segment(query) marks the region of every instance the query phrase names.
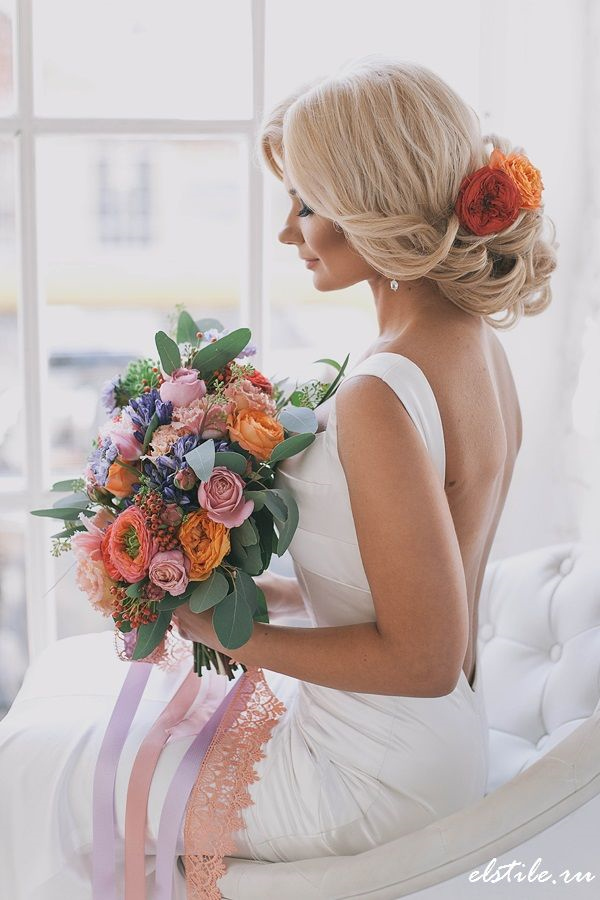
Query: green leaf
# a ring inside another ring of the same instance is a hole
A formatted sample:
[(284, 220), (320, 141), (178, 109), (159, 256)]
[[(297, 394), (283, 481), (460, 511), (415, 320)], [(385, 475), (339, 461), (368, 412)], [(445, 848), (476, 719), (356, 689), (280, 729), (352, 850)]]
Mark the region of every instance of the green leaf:
[(228, 595), (215, 607), (212, 618), (212, 623), (221, 644), (228, 649), (234, 649), (241, 646), (250, 638), (253, 628), (253, 620), (251, 612), (243, 594), (235, 588), (234, 591)]
[(31, 510), (30, 514), (41, 517), (56, 518), (66, 521), (73, 521), (77, 519), (81, 513), (87, 516), (92, 516), (95, 514), (94, 510), (86, 509), (79, 507), (75, 507), (71, 508), (55, 508)]
[(230, 585), (228, 580), (223, 573), (217, 568), (211, 572), (208, 578), (203, 581), (199, 582), (193, 591), (189, 599), (189, 605), (191, 610), (196, 613), (202, 612), (221, 602), (225, 598), (229, 591)]
[(178, 318), (176, 334), (176, 340), (178, 344), (188, 343), (194, 345), (198, 342), (197, 334), (198, 330), (196, 323), (190, 314), (186, 310), (182, 310)]
[(78, 507), (83, 508), (87, 508), (91, 502), (87, 494), (82, 492), (78, 492), (76, 493), (72, 493), (64, 497), (62, 497), (53, 503), (53, 508), (74, 508)]
[(256, 608), (253, 614), (253, 620), (267, 624), (270, 623), (265, 595), (261, 588), (256, 585), (257, 591), (257, 595)]
[(294, 434), (275, 446), (268, 461), (270, 465), (292, 456), (293, 456), (307, 447), (315, 441), (315, 434), (309, 433)]
[(341, 368), (340, 364), (336, 361), (332, 359), (326, 358), (322, 358), (312, 362), (317, 363), (323, 363), (328, 364), (337, 369), (339, 373)]
[(194, 449), (185, 454), (184, 457), (199, 479), (204, 482), (210, 478), (215, 464), (215, 441), (212, 439), (208, 439)]
[(258, 511), (253, 511), (253, 518), (258, 529), (260, 538), (261, 559), (262, 565), (261, 571), (268, 569), (275, 544), (276, 536), (273, 525), (273, 517), (271, 512), (265, 508)]
[(284, 521), (287, 519), (288, 512), (285, 498), (280, 496), (283, 489), (268, 489), (263, 492), (265, 501), (265, 504), (275, 518)]
[(173, 596), (167, 593), (159, 602), (157, 609), (160, 611), (166, 611), (171, 610), (171, 611), (188, 602), (189, 595), (186, 590), (182, 595), (177, 596)]
[(247, 345), (251, 336), (251, 331), (247, 328), (241, 328), (231, 332), (218, 340), (208, 344), (195, 354), (192, 361), (192, 367), (198, 369), (202, 378), (209, 378), (215, 370), (220, 370), (229, 362), (236, 358)]
[(138, 629), (136, 645), (132, 657), (133, 661), (143, 659), (151, 653), (158, 645), (165, 635), (167, 628), (170, 623), (172, 615), (171, 611), (161, 611), (154, 622), (141, 625)]
[(83, 525), (80, 526), (73, 526), (50, 536), (53, 538), (70, 538), (75, 534), (79, 532), (87, 530)]
[(247, 500), (252, 500), (254, 503), (254, 507), (253, 514), (263, 508), (265, 504), (265, 500), (264, 496), (265, 492), (264, 490), (244, 490), (244, 498)]
[[(280, 557), (285, 553), (296, 531), (299, 520), (299, 513), (297, 504), (292, 494), (286, 490), (287, 495), (286, 500), (288, 510), (288, 514), (285, 523), (278, 519), (275, 520), (275, 525), (279, 535), (275, 553)], [(285, 490), (281, 488), (281, 493)]]
[(181, 367), (181, 358), (179, 348), (176, 342), (163, 331), (158, 331), (155, 336), (155, 341), (163, 370), (169, 375), (176, 369)]
[(61, 492), (66, 491), (73, 491), (73, 484), (79, 480), (78, 478), (69, 479), (55, 482), (51, 487), (51, 491)]
[(344, 374), (350, 355), (348, 354), (339, 370), (338, 374), (330, 385), (326, 392), (321, 399), (319, 406), (326, 401), (336, 390)]
[(230, 451), (218, 451), (215, 456), (215, 466), (224, 466), (236, 473), (243, 476), (246, 472), (248, 460), (244, 455)]
[(153, 413), (145, 432), (144, 440), (142, 448), (142, 452), (145, 454), (149, 446), (154, 433), (159, 426), (160, 422), (159, 418), (157, 413)]
[(243, 521), (241, 525), (230, 529), (230, 538), (233, 533), (243, 546), (247, 547), (258, 543), (259, 537), (258, 532), (254, 526), (254, 525), (250, 516)]
[(279, 415), (279, 421), (284, 428), (290, 432), (301, 433), (309, 432), (314, 433), (317, 431), (318, 423), (316, 415), (312, 409), (302, 406), (294, 406), (293, 404), (287, 406), (282, 409)]
[(143, 581), (141, 580), (132, 584), (127, 588), (125, 592), (128, 597), (134, 599), (140, 597), (142, 590)]

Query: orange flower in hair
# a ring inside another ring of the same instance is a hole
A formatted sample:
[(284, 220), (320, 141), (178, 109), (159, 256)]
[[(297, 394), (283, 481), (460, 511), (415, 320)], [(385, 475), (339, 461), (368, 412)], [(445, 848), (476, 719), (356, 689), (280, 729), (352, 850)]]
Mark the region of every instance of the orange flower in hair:
[(533, 166), (525, 155), (515, 153), (506, 156), (496, 147), (490, 157), (489, 163), (464, 178), (460, 187), (454, 210), (463, 228), (477, 235), (485, 235), (502, 231), (509, 227), (517, 218), (521, 209), (535, 209), (541, 205), (541, 192), (543, 185), (539, 170)]

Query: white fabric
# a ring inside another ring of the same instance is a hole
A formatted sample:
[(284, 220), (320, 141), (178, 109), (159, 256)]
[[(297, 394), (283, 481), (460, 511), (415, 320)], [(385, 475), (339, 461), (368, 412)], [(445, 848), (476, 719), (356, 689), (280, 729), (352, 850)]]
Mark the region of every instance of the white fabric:
[[(265, 670), (271, 686), (287, 705), (257, 766), (258, 780), (249, 787), (253, 804), (242, 811), (247, 828), (236, 833), (240, 857), (277, 861), (341, 854), (355, 854), (425, 826), (484, 797), (488, 770), (488, 725), (479, 684), (479, 665), (473, 690), (462, 672), (456, 688), (445, 697), (421, 698), (339, 691)], [(94, 766), (104, 731), (128, 665), (116, 658), (110, 632), (65, 639), (50, 647), (28, 670), (22, 689), (0, 727), (0, 805), (4, 827), (0, 842), (0, 870), (11, 900), (88, 900), (90, 893), (91, 800)], [(311, 622), (317, 627), (375, 620), (375, 613), (356, 538), (345, 476), (338, 456), (334, 402), (327, 427), (306, 450), (280, 464), (275, 486), (291, 489), (298, 504), (301, 521), (289, 548)], [(395, 353), (379, 353), (361, 362), (345, 377), (365, 373), (382, 378), (401, 399), (423, 439), (444, 484), (445, 452), (441, 420), (433, 392), (422, 371), (412, 361)], [(154, 670), (119, 763), (116, 788), (118, 825), (122, 836), (127, 780), (140, 742), (185, 673)], [(148, 869), (151, 873), (159, 817), (168, 783), (194, 736), (187, 736), (166, 745), (150, 793), (147, 850)]]

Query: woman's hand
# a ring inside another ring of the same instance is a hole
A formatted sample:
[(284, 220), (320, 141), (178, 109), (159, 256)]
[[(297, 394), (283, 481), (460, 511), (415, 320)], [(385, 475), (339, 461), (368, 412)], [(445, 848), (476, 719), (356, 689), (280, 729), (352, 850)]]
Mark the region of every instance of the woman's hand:
[(228, 654), (228, 650), (221, 645), (212, 624), (213, 607), (200, 613), (196, 613), (191, 610), (188, 603), (184, 603), (173, 612), (172, 621), (176, 626), (181, 636), (185, 639), (203, 644), (208, 647)]

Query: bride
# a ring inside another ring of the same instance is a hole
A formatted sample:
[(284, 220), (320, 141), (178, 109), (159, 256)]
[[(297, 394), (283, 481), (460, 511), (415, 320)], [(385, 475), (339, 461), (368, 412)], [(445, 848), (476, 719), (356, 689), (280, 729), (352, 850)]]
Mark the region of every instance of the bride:
[[(207, 756), (201, 790), (193, 789), (178, 847), (191, 898), (220, 897), (218, 859), (228, 855), (272, 861), (357, 853), (424, 826), (484, 796), (488, 766), (487, 725), (476, 658), (477, 602), (487, 561), (509, 488), (522, 434), (519, 402), (508, 362), (495, 330), (542, 311), (550, 301), (549, 275), (554, 267), (553, 249), (539, 236), (543, 217), (535, 166), (496, 135), (481, 136), (475, 113), (442, 79), (421, 65), (368, 56), (288, 97), (264, 119), (259, 145), (264, 161), (289, 194), (289, 210), (278, 237), (310, 268), (316, 290), (330, 293), (366, 280), (372, 289), (378, 332), (329, 401), (318, 408), (319, 426), (313, 445), (279, 465), (276, 484), (294, 492), (300, 522), (290, 546), (294, 578), (268, 571), (255, 580), (264, 589), (270, 616), (235, 653), (236, 660), (264, 674), (277, 715), (259, 748), (244, 738), (243, 717), (233, 734), (254, 765), (241, 791), (231, 791), (226, 755)], [(92, 786), (100, 742), (130, 663), (117, 659), (107, 631), (59, 641), (32, 663), (18, 698), (0, 726), (0, 798), (4, 815), (0, 857), (7, 897), (42, 900), (91, 898)], [(119, 763), (115, 788), (118, 839), (123, 840), (128, 779), (138, 747), (190, 668), (190, 655), (167, 673), (154, 670)], [(151, 874), (161, 810), (172, 775), (199, 729), (192, 718), (160, 754), (148, 803), (146, 850)], [(223, 651), (212, 625), (212, 610), (196, 615), (185, 605), (173, 616), (183, 643), (193, 639)], [(203, 852), (202, 833), (214, 815), (229, 823), (226, 839)], [(211, 669), (202, 681), (227, 681)]]

